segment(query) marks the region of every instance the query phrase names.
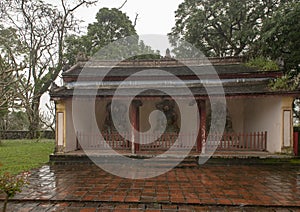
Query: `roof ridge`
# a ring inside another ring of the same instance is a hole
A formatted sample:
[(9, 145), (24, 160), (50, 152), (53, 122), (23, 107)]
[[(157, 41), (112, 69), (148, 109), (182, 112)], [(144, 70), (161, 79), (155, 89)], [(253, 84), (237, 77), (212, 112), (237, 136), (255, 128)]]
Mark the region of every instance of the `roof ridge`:
[(150, 59), (128, 60), (119, 61), (115, 60), (98, 60), (96, 59), (83, 62), (83, 61), (78, 62), (75, 66), (84, 67), (140, 67), (165, 67), (172, 66), (170, 67), (187, 66), (194, 66), (217, 65), (229, 65), (240, 64), (245, 62), (245, 58), (240, 56), (239, 57), (234, 56), (230, 57), (213, 57), (205, 58), (207, 57), (195, 58), (190, 58), (178, 59), (172, 58)]

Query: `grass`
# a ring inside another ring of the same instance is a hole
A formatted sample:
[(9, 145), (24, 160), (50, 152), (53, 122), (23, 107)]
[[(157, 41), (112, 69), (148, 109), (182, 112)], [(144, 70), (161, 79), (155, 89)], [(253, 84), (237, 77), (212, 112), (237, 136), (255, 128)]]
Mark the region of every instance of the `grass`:
[(47, 140), (43, 139), (38, 141), (34, 140), (2, 140), (0, 146), (0, 164), (2, 165), (0, 168), (0, 175), (6, 172), (10, 172), (12, 174), (17, 174), (25, 171), (29, 171), (30, 169), (37, 168), (43, 164), (47, 163), (49, 160), (49, 156), (54, 150), (54, 140)]

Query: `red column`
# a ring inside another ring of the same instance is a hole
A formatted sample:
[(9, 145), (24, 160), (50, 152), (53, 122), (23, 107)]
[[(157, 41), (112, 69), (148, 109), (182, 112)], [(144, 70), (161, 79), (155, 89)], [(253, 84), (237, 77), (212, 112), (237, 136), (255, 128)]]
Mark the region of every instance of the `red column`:
[(132, 153), (135, 154), (138, 150), (139, 152), (139, 139), (138, 134), (134, 133), (134, 130), (138, 131), (140, 130), (139, 121), (139, 114), (140, 106), (142, 106), (142, 102), (138, 100), (134, 100), (131, 104), (130, 115), (130, 119), (132, 127), (131, 133), (132, 143)]
[(294, 142), (294, 146), (293, 144), (294, 148), (294, 155), (297, 156), (298, 156), (298, 147), (299, 149), (298, 144), (299, 132), (294, 132), (293, 136), (294, 140), (293, 138)]
[(199, 126), (200, 124), (197, 138), (197, 152), (201, 152), (202, 150), (202, 146), (206, 141), (206, 105), (205, 100), (198, 100), (197, 103), (200, 116), (200, 121)]

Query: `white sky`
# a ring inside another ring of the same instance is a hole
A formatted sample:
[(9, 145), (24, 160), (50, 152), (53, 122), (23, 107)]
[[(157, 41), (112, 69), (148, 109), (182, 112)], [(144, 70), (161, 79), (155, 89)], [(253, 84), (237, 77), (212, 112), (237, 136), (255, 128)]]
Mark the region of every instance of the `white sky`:
[[(124, 7), (122, 9), (129, 17), (133, 23), (137, 12), (139, 15), (137, 23), (136, 28), (138, 34), (161, 34), (165, 35), (171, 31), (171, 29), (175, 24), (175, 12), (179, 5), (184, 0), (128, 0)], [(105, 7), (114, 7), (119, 8), (126, 0), (101, 0), (94, 6), (88, 7), (90, 8), (81, 7), (76, 13), (77, 18), (87, 21), (84, 25), (95, 21), (95, 17), (100, 8)]]

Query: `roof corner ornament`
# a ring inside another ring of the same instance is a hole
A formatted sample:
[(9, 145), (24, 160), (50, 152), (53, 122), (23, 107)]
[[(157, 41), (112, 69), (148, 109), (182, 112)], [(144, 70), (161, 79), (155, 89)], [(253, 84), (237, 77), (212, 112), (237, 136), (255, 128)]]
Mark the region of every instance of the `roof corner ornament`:
[(50, 88), (50, 92), (52, 92), (59, 88), (59, 86), (54, 82), (53, 81)]
[(171, 56), (170, 49), (168, 47), (166, 50), (165, 58), (169, 59), (173, 58)]
[(88, 56), (83, 52), (78, 52), (77, 56), (76, 57), (76, 62), (84, 62), (88, 61)]
[(62, 71), (64, 72), (68, 71), (71, 67), (69, 64), (65, 63), (63, 66)]

